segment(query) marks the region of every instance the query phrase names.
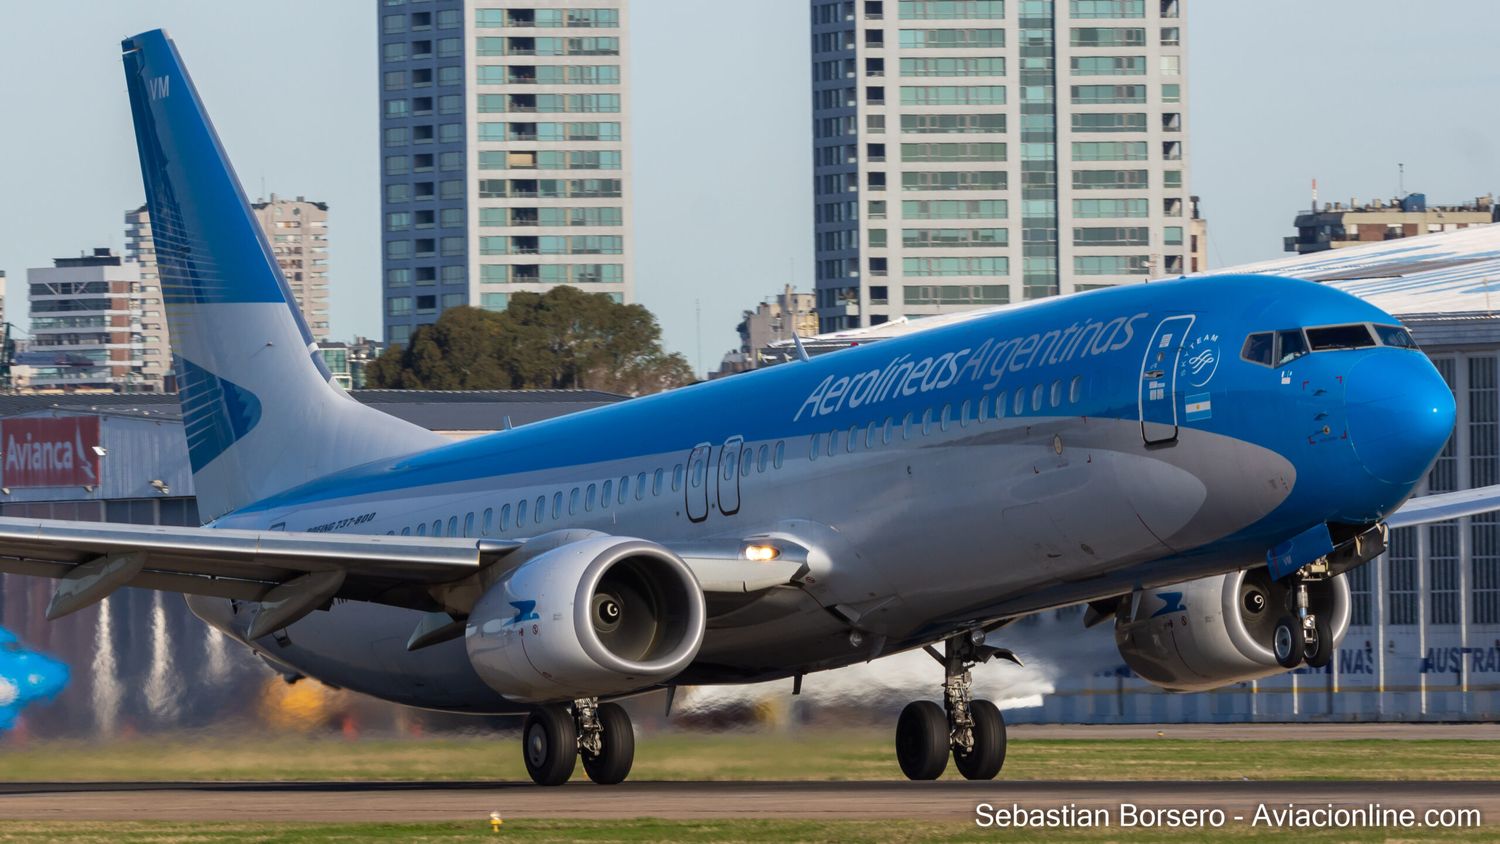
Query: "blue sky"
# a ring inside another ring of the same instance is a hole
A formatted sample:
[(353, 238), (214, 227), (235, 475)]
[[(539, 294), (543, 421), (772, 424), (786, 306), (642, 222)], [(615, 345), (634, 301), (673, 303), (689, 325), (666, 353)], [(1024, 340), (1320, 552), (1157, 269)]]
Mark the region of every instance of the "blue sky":
[[(0, 204), (0, 268), (10, 273), (7, 318), (24, 325), (24, 270), (96, 246), (123, 247), (123, 212), (143, 201), (117, 47), (121, 37), (162, 25), (176, 38), (249, 194), (303, 195), (330, 202), (332, 328), (336, 338), (380, 333), (377, 83), (374, 0), (207, 2), (200, 0), (53, 0), (0, 6), (0, 66), (6, 118), (0, 125), (5, 202)], [(1394, 195), (1397, 161), (1406, 164), (1406, 187), (1445, 203), (1465, 200), (1500, 188), (1499, 65), (1493, 59), (1493, 33), (1500, 30), (1500, 4), (1479, 0), (1418, 4), (1405, 0), (1187, 0), (1190, 183), (1210, 221), (1210, 263), (1219, 266), (1276, 257), (1315, 176), (1324, 200)], [(683, 0), (632, 0), (636, 293), (661, 318), (669, 347), (710, 368), (734, 344), (739, 313), (788, 283), (812, 289), (810, 107), (806, 0), (758, 0), (753, 4)]]

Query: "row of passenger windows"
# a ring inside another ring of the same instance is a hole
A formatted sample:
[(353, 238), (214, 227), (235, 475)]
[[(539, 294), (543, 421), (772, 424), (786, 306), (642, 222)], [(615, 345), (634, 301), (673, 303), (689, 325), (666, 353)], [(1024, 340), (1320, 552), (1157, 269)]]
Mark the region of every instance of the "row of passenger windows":
[[(492, 508), (465, 514), (461, 524), (458, 515), (402, 528), (399, 535), (476, 537), (543, 524), (550, 520), (607, 509), (662, 495), (665, 491), (680, 492), (685, 482), (697, 490), (706, 482), (708, 455), (693, 457), (688, 465), (675, 464), (669, 479), (664, 468), (622, 477), (554, 493), (503, 504), (498, 511)], [(901, 438), (908, 441), (917, 433), (926, 437), (936, 425), (941, 431), (1023, 414), (1029, 406), (1033, 413), (1080, 402), (1083, 392), (1083, 376), (1074, 376), (1066, 386), (1062, 380), (989, 396), (963, 401), (956, 410), (952, 403), (923, 411), (920, 418), (909, 412), (899, 422), (892, 416), (883, 421), (811, 435), (809, 459), (816, 460), (822, 452), (831, 458), (840, 450), (853, 453), (862, 435), (866, 449), (893, 442), (899, 425)], [(736, 471), (742, 477), (784, 467), (785, 441), (779, 441), (773, 446), (764, 443), (757, 448), (743, 448), (736, 462), (721, 462), (721, 480), (734, 480)]]
[(1401, 326), (1351, 324), (1253, 333), (1248, 336), (1242, 350), (1242, 358), (1250, 362), (1270, 366), (1279, 366), (1310, 352), (1363, 348), (1379, 345), (1402, 348), (1416, 349), (1417, 345), (1408, 330)]
[[(657, 497), (667, 491), (668, 477), (665, 469), (659, 468), (652, 473), (640, 472), (632, 479), (629, 475), (572, 488), (565, 496), (563, 490), (555, 491), (550, 499), (544, 495), (504, 504), (497, 510), (489, 507), (479, 514), (468, 512), (461, 523), (456, 515), (400, 529), (400, 535), (473, 537), (543, 524), (549, 519), (558, 520), (565, 516), (607, 510), (614, 506), (624, 506), (631, 500), (642, 501), (649, 497)], [(723, 464), (724, 480), (732, 480), (736, 469), (744, 476), (782, 468), (785, 458), (785, 442), (777, 442), (774, 447), (765, 443), (757, 448), (743, 448), (738, 461)], [(704, 486), (707, 463), (706, 455), (692, 460), (690, 468), (678, 463), (673, 467), (670, 479), (670, 492), (680, 492), (685, 482), (696, 488)]]
[(847, 453), (854, 452), (862, 436), (865, 449), (893, 442), (898, 429), (903, 440), (910, 440), (915, 435), (928, 436), (936, 425), (940, 431), (946, 432), (956, 425), (961, 428), (1003, 418), (1007, 415), (1020, 416), (1027, 410), (1028, 400), (1031, 412), (1039, 412), (1045, 408), (1054, 409), (1081, 401), (1083, 394), (1083, 376), (1074, 376), (1068, 384), (1064, 395), (1064, 381), (1054, 380), (1049, 386), (1038, 383), (1029, 389), (1017, 389), (1013, 394), (1002, 391), (995, 396), (963, 401), (955, 411), (953, 403), (946, 403), (935, 414), (932, 408), (925, 409), (919, 418), (909, 411), (900, 421), (888, 416), (883, 423), (872, 421), (865, 426), (854, 425), (845, 430), (835, 430), (826, 435), (826, 449), (823, 433), (814, 433), (811, 440), (809, 458), (816, 461), (821, 452), (832, 458), (841, 448)]

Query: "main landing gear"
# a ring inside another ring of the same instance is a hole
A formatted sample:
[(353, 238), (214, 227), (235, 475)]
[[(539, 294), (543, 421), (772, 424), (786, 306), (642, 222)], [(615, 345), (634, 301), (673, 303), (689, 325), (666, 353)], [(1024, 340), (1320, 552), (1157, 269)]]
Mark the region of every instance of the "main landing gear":
[(1305, 571), (1300, 571), (1291, 575), (1294, 580), (1288, 596), (1289, 612), (1279, 619), (1273, 632), (1273, 653), (1279, 665), (1287, 669), (1293, 669), (1304, 663), (1313, 668), (1322, 668), (1332, 661), (1334, 646), (1332, 632), (1328, 620), (1310, 610), (1308, 591), (1308, 585), (1314, 575)]
[(629, 716), (619, 704), (599, 702), (597, 698), (583, 698), (575, 701), (571, 706), (553, 705), (540, 707), (526, 717), (522, 732), (523, 757), (528, 773), (537, 785), (562, 785), (570, 779), (580, 755), (589, 780), (601, 785), (618, 784), (626, 778), (633, 764), (634, 736)]
[(902, 772), (911, 780), (935, 780), (946, 768), (950, 752), (962, 776), (971, 780), (992, 780), (1003, 767), (1006, 750), (1006, 727), (1000, 711), (990, 700), (972, 700), (971, 667), (997, 656), (1021, 663), (1010, 651), (985, 645), (983, 631), (976, 630), (945, 640), (943, 655), (929, 645), (923, 649), (945, 667), (944, 706), (928, 701), (915, 701), (906, 706), (899, 717), (896, 732), (896, 752)]

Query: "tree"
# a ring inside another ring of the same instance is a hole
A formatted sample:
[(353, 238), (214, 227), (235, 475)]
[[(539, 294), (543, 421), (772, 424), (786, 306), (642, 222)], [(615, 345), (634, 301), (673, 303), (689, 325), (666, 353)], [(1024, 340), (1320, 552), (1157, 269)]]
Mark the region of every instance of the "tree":
[(693, 373), (684, 357), (661, 349), (661, 330), (654, 316), (642, 306), (617, 304), (606, 294), (587, 293), (570, 286), (558, 286), (544, 293), (514, 293), (505, 312), (489, 312), (466, 307), (448, 309), (434, 325), (417, 328), (406, 347), (390, 347), (369, 369), (370, 386), (412, 389), (461, 389), (588, 388), (641, 396), (693, 382)]

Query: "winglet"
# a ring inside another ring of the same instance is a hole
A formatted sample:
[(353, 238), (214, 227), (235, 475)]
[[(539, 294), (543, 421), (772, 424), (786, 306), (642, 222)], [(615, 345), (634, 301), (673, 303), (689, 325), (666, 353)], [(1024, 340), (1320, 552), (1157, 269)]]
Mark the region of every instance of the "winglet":
[(798, 360), (805, 362), (811, 360), (802, 342), (799, 334), (794, 329), (792, 333)]

